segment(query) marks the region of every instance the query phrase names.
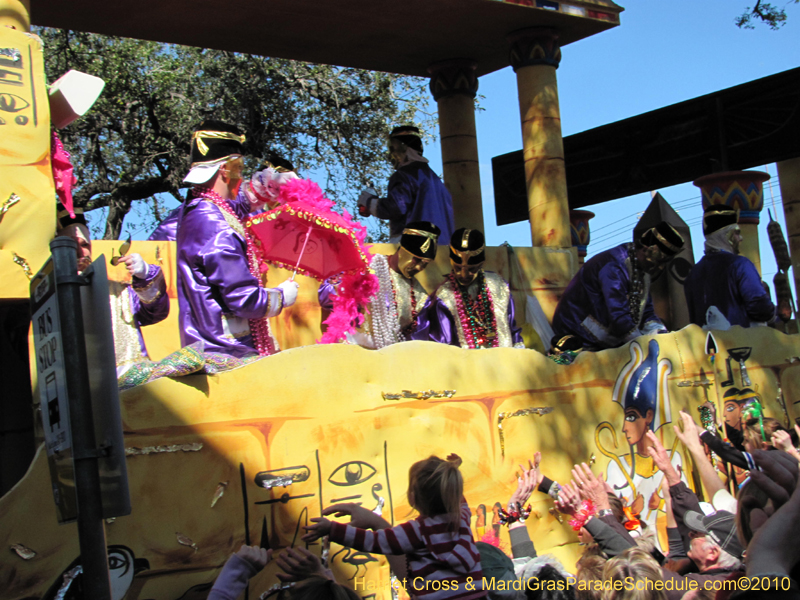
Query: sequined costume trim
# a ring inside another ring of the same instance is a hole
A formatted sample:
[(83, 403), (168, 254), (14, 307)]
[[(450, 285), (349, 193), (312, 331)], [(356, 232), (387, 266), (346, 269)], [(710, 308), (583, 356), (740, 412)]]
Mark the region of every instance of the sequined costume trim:
[[(484, 279), (491, 295), (492, 301), (492, 308), (496, 322), (498, 341), (498, 347), (513, 347), (512, 337), (507, 314), (508, 304), (511, 300), (511, 294), (507, 283), (497, 273), (484, 272)], [(450, 312), (456, 325), (459, 344), (462, 348), (468, 348), (464, 331), (464, 325), (459, 318), (455, 297), (455, 291), (447, 279), (436, 294)]]

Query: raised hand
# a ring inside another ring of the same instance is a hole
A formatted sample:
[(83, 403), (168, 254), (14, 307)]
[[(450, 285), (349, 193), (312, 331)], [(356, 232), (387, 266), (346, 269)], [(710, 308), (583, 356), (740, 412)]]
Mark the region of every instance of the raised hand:
[(582, 463), (573, 467), (572, 471), (573, 481), (577, 487), (580, 497), (584, 500), (591, 501), (598, 510), (610, 508), (605, 482), (602, 476), (596, 477), (586, 463)]
[(243, 545), (236, 553), (237, 556), (252, 565), (257, 571), (261, 571), (269, 562), (272, 556), (272, 550), (267, 550), (258, 546), (253, 546)]
[(305, 527), (307, 533), (300, 538), (305, 542), (313, 542), (329, 534), (331, 529), (331, 521), (325, 518), (321, 517), (319, 518), (314, 518), (310, 519), (313, 524)]
[(279, 556), (276, 560), (277, 566), (285, 572), (275, 574), (281, 582), (292, 582), (301, 580), (313, 576), (319, 576), (331, 578), (330, 572), (324, 569), (320, 560), (318, 557), (304, 548), (300, 547), (295, 549), (291, 548), (287, 548)]

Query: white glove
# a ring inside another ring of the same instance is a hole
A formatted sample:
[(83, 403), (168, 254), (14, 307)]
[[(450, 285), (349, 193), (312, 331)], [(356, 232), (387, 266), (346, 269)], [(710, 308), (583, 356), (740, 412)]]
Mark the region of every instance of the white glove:
[(365, 188), (361, 193), (358, 199), (358, 205), (361, 206), (368, 207), (368, 203), (371, 198), (377, 198), (377, 191), (373, 188)]
[(281, 290), (283, 294), (283, 304), (284, 308), (292, 306), (296, 301), (299, 288), (299, 284), (297, 282), (290, 280), (286, 280), (276, 287)]
[(137, 278), (142, 279), (146, 278), (149, 270), (149, 266), (138, 253), (133, 253), (131, 254), (120, 257), (119, 261), (124, 263), (130, 275)]

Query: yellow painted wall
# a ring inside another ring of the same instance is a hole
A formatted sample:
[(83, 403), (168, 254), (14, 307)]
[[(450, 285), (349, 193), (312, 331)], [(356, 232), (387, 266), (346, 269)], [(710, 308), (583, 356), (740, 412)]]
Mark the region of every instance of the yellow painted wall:
[[(355, 346), (333, 345), (291, 349), (232, 372), (159, 380), (122, 394), (125, 446), (130, 449), (179, 444), (203, 444), (199, 452), (178, 449), (127, 458), (134, 513), (107, 525), (108, 544), (124, 545), (149, 563), (149, 569), (137, 574), (125, 600), (193, 598), (190, 587), (212, 581), (227, 557), (243, 543), (245, 527), (239, 467), (243, 464), (249, 509), (249, 534), (253, 543), (260, 542), (264, 522), (273, 549), (291, 544), (297, 527), (336, 499), (350, 496), (372, 509), (380, 496), (397, 524), (410, 516), (405, 493), (409, 465), (430, 454), (462, 456), (467, 499), (474, 512), (483, 503), (490, 516), (495, 502), (505, 503), (515, 486), (517, 465), (541, 449), (544, 473), (564, 483), (573, 463), (596, 457), (595, 470), (607, 472), (611, 462), (594, 443), (598, 424), (608, 421), (620, 445), (615, 449), (606, 431), (600, 439), (606, 451), (624, 458), (631, 454), (622, 432), (623, 409), (611, 399), (614, 385), (631, 360), (631, 345), (614, 350), (581, 354), (572, 366), (559, 366), (533, 350), (499, 349), (472, 351), (422, 342), (410, 342), (371, 352)], [(747, 371), (770, 416), (784, 419), (776, 398), (778, 381), (788, 401), (788, 417), (798, 416), (793, 402), (800, 394), (800, 338), (763, 328), (716, 333), (719, 355), (713, 367), (704, 354), (705, 334), (694, 325), (677, 332), (634, 341), (647, 354), (649, 340), (657, 340), (660, 360), (666, 360), (665, 386), (673, 418), (657, 431), (668, 449), (676, 446), (673, 426), (682, 407), (697, 417), (696, 407), (709, 398), (714, 401), (726, 377), (724, 358), (729, 348), (752, 346)], [(5, 599), (14, 600), (40, 595), (78, 554), (75, 525), (57, 526), (44, 453), (39, 453), (26, 477), (0, 501), (0, 545), (22, 544), (38, 553), (26, 562), (10, 551), (0, 555), (0, 585)], [(537, 493), (528, 527), (539, 553), (553, 552), (571, 569), (580, 551), (573, 531), (550, 515), (551, 499)], [(354, 565), (366, 556), (350, 558), (335, 545), (330, 550), (339, 580), (353, 584), (356, 576), (385, 583), (388, 574), (380, 561)], [(290, 467), (307, 467), (309, 478), (286, 488), (266, 490), (256, 484), (257, 473)], [(382, 392), (418, 391), (456, 389), (454, 398), (383, 400)], [(517, 416), (503, 421), (505, 454), (501, 448), (498, 418), (523, 408), (553, 406), (548, 416)], [(252, 581), (251, 598), (274, 583), (274, 566)], [(717, 380), (711, 388), (678, 386), (706, 377)], [(692, 484), (691, 465), (684, 447), (676, 447)], [(224, 495), (212, 509), (212, 498), (220, 482), (227, 482)], [(189, 537), (199, 550), (179, 544), (176, 533)], [(742, 386), (738, 363), (732, 364), (735, 386)], [(286, 503), (259, 504), (285, 495)], [(352, 486), (335, 485), (347, 482), (348, 464)]]
[[(0, 137), (0, 213), (13, 194), (19, 197), (19, 201), (0, 215), (0, 282), (0, 299), (24, 299), (29, 297), (29, 278), (22, 265), (27, 265), (31, 276), (39, 270), (49, 254), (49, 242), (55, 231), (55, 192), (50, 161), (51, 130), (48, 98), (45, 85), (42, 48), (38, 37), (5, 27), (0, 27), (0, 47), (19, 50), (20, 60), (3, 67), (9, 74), (0, 90), (4, 97), (0, 107)], [(20, 264), (13, 262), (16, 255)]]

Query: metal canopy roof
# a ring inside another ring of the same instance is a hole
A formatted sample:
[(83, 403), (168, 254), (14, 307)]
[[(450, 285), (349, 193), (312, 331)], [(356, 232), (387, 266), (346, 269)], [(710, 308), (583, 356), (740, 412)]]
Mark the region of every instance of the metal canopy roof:
[(334, 2), (315, 0), (241, 0), (234, 2), (203, 0), (138, 0), (134, 2), (115, 2), (107, 0), (31, 0), (31, 21), (38, 25), (217, 49), (409, 75), (427, 76), (427, 67), (434, 62), (456, 58), (476, 59), (478, 76), (492, 72), (509, 65), (506, 34), (527, 27), (544, 26), (558, 28), (562, 46), (618, 25), (621, 8), (609, 0), (580, 0), (564, 2), (545, 0), (349, 0)]
[[(712, 172), (747, 169), (800, 156), (800, 67), (563, 138), (569, 205), (573, 209), (687, 182)], [(523, 155), (521, 150), (492, 158), (497, 224), (501, 225), (527, 220), (528, 214)]]

